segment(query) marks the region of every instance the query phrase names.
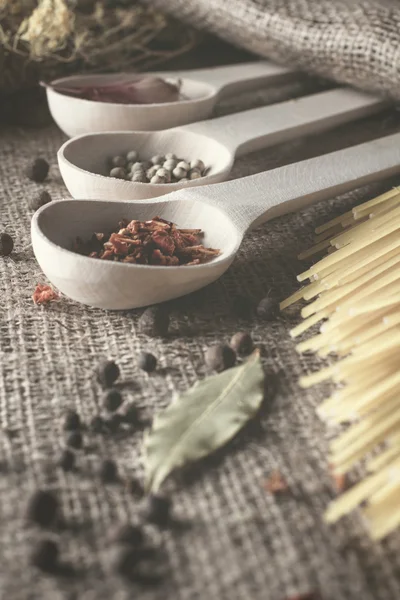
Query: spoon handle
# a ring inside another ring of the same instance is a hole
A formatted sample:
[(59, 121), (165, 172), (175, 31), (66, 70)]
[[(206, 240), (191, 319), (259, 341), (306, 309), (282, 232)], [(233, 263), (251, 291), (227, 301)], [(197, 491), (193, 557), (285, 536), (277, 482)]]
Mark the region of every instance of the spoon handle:
[(345, 192), (368, 183), (389, 177), (400, 172), (400, 132), (352, 147), (248, 177), (210, 186), (185, 191), (186, 197), (192, 196), (219, 207), (233, 220), (239, 232), (243, 233), (251, 227), (286, 213), (296, 211), (310, 204)]
[(323, 92), (288, 101), (246, 111), (241, 113), (195, 123), (181, 127), (179, 130), (189, 131), (208, 136), (221, 143), (237, 156), (251, 152), (295, 138), (329, 129), (339, 125), (380, 111), (388, 103), (382, 99), (350, 89), (343, 88)]
[(185, 77), (205, 83), (213, 86), (219, 95), (226, 95), (246, 91), (260, 87), (263, 83), (274, 84), (278, 82), (285, 81), (294, 76), (296, 72), (291, 69), (265, 61), (255, 61), (257, 62), (244, 63), (217, 67), (206, 69), (198, 69), (185, 72), (179, 72), (180, 76)]

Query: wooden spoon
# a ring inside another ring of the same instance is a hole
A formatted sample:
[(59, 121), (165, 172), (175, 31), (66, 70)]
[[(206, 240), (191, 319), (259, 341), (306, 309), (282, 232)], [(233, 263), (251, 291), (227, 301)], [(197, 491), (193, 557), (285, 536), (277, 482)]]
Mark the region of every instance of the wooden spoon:
[[(250, 227), (288, 212), (295, 211), (313, 202), (336, 195), (365, 184), (400, 172), (400, 133), (260, 174), (220, 184), (175, 192), (165, 197), (144, 202), (83, 200), (64, 200), (47, 204), (33, 216), (31, 231), (34, 253), (46, 277), (65, 295), (81, 303), (107, 309), (127, 309), (159, 303), (197, 290), (215, 281), (226, 271), (234, 259), (245, 234)], [(204, 245), (221, 249), (221, 255), (209, 263), (195, 266), (161, 267), (112, 262), (79, 255), (70, 250), (77, 235), (88, 240), (94, 232), (110, 231), (122, 218), (146, 220), (158, 215), (184, 228), (202, 228), (205, 232)]]
[[(386, 105), (384, 100), (349, 89), (336, 89), (325, 92), (228, 116), (192, 124), (177, 128), (154, 132), (115, 132), (90, 134), (74, 138), (65, 143), (58, 152), (58, 160), (61, 173), (68, 190), (74, 198), (129, 200), (157, 197), (181, 188), (186, 188), (220, 182), (227, 179), (237, 156), (307, 134), (313, 134), (379, 111)], [(109, 158), (126, 152), (137, 149), (142, 160), (171, 152), (188, 160), (201, 159), (209, 168), (206, 176), (191, 181), (166, 184), (139, 183), (109, 177)]]
[(288, 80), (294, 76), (295, 71), (266, 61), (257, 62), (181, 72), (147, 73), (151, 76), (157, 76), (174, 81), (181, 80), (181, 93), (185, 99), (175, 102), (143, 105), (131, 104), (108, 103), (72, 97), (58, 91), (57, 88), (68, 88), (86, 85), (102, 85), (115, 82), (128, 81), (138, 74), (127, 73), (72, 76), (52, 81), (47, 88), (47, 98), (51, 114), (62, 131), (71, 137), (77, 135), (99, 131), (142, 130), (157, 130), (173, 127), (208, 118), (221, 95), (246, 91), (268, 84), (273, 85), (280, 81)]

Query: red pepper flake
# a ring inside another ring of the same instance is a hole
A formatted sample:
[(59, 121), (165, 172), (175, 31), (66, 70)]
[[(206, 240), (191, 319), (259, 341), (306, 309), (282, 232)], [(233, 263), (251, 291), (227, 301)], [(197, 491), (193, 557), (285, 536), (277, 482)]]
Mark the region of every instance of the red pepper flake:
[(320, 600), (320, 596), (317, 592), (313, 591), (309, 592), (307, 592), (303, 594), (296, 594), (292, 596), (287, 597), (285, 600)]
[(32, 296), (33, 302), (38, 305), (41, 304), (47, 304), (52, 301), (59, 300), (59, 295), (51, 286), (43, 284), (37, 284), (34, 292)]
[(104, 233), (94, 233), (89, 241), (86, 242), (77, 237), (72, 249), (76, 252), (92, 258), (137, 264), (165, 266), (195, 265), (207, 262), (220, 254), (219, 250), (204, 247), (200, 242), (203, 232), (199, 229), (178, 229), (176, 225), (159, 217), (143, 222), (136, 220), (122, 219), (119, 223), (117, 230), (108, 235)]
[(329, 466), (331, 473), (332, 478), (334, 482), (336, 491), (339, 493), (345, 492), (348, 487), (348, 481), (347, 474), (342, 474), (344, 473), (339, 474), (335, 473), (333, 465), (329, 465)]
[(289, 490), (289, 486), (288, 483), (279, 470), (274, 470), (269, 477), (265, 483), (264, 486), (267, 491), (273, 494), (283, 493)]

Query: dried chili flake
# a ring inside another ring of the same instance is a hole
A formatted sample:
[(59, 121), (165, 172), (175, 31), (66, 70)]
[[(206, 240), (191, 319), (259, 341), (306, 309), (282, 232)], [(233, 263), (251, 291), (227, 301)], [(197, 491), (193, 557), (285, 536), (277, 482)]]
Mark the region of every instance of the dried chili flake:
[(280, 471), (276, 470), (271, 473), (271, 474), (265, 483), (264, 486), (267, 491), (273, 494), (277, 494), (282, 493), (288, 491), (289, 487), (288, 483), (283, 476)]
[(36, 304), (47, 304), (52, 301), (59, 300), (59, 295), (51, 286), (42, 284), (37, 284), (34, 292), (32, 296), (33, 302)]
[(159, 217), (144, 221), (123, 219), (119, 222), (118, 229), (110, 234), (102, 233), (94, 233), (89, 241), (84, 241), (80, 238), (76, 238), (72, 249), (78, 253), (89, 257), (126, 263), (165, 266), (194, 265), (201, 264), (209, 261), (220, 254), (219, 250), (204, 247), (200, 242), (203, 232), (199, 229), (178, 229), (176, 225)]
[(348, 481), (347, 474), (339, 474), (335, 473), (333, 466), (334, 465), (329, 465), (329, 467), (333, 481), (334, 481), (335, 488), (338, 493), (342, 493), (343, 492), (348, 488)]

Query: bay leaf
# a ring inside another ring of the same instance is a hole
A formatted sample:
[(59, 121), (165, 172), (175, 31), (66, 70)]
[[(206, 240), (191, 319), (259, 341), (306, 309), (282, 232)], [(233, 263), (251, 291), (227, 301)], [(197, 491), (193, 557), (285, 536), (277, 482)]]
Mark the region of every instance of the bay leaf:
[(146, 477), (146, 487), (148, 491), (157, 492), (166, 477), (177, 468), (208, 455), (228, 442), (256, 413), (263, 399), (264, 393), (264, 375), (258, 350), (256, 350), (244, 364), (227, 370), (217, 375), (207, 377), (175, 398), (170, 405), (155, 417), (150, 431), (144, 437), (144, 461)]

